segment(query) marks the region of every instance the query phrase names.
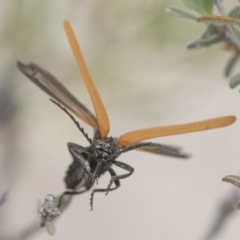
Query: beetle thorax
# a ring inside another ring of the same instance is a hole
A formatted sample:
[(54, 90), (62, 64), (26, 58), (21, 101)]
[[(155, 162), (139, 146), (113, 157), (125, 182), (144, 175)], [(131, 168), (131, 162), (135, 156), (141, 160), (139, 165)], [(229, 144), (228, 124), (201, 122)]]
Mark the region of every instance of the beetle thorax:
[(110, 163), (116, 158), (116, 153), (117, 149), (115, 145), (115, 139), (111, 137), (108, 137), (104, 139), (97, 138), (99, 139), (95, 139), (93, 143), (95, 148), (94, 152), (94, 156), (97, 158), (102, 160), (103, 162)]

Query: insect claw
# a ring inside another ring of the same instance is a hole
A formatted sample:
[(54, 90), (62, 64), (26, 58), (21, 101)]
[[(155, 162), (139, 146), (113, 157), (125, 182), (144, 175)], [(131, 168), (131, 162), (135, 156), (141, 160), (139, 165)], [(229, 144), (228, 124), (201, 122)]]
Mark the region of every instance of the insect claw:
[(93, 209), (93, 199), (94, 191), (92, 191), (90, 199), (90, 208), (91, 206), (90, 211), (94, 210)]
[(104, 195), (108, 195), (109, 190), (109, 186), (106, 190), (106, 194)]
[(112, 182), (111, 180), (106, 190), (106, 194), (104, 195), (108, 195), (108, 193), (112, 184)]
[(94, 210), (93, 209), (93, 205), (92, 207), (90, 203), (90, 211)]

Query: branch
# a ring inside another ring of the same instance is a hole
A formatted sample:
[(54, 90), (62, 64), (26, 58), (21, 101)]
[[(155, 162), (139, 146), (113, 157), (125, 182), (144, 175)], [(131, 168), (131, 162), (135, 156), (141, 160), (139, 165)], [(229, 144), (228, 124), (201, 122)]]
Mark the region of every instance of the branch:
[[(240, 41), (233, 30), (232, 27), (226, 24), (226, 35), (235, 45), (238, 49), (240, 52)], [(223, 4), (223, 0), (215, 0), (215, 3), (221, 15), (222, 14), (224, 16), (228, 16), (227, 12)]]
[(228, 194), (226, 198), (223, 200), (222, 200), (217, 209), (217, 216), (215, 217), (210, 225), (208, 230), (204, 237), (201, 239), (206, 240), (210, 240), (214, 238), (215, 240), (215, 236), (221, 232), (222, 231), (223, 231), (225, 224), (229, 217), (231, 215), (236, 211), (233, 206), (239, 199), (239, 191), (238, 189), (234, 189), (234, 191), (230, 194)]
[(0, 189), (0, 206), (6, 201), (8, 193), (7, 192), (7, 191)]

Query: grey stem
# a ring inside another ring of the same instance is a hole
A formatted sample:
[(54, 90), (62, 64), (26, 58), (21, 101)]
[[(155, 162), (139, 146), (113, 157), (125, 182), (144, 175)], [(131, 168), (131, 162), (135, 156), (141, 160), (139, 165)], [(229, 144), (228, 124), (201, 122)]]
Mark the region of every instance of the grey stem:
[(225, 199), (221, 200), (216, 208), (216, 212), (215, 216), (214, 216), (211, 224), (209, 224), (207, 231), (203, 237), (203, 238), (200, 239), (207, 240), (216, 239), (216, 236), (222, 231), (223, 231), (227, 221), (228, 221), (230, 215), (231, 215), (237, 212), (236, 211), (233, 206), (239, 199), (240, 198), (239, 189), (233, 189), (235, 190), (231, 193), (229, 193)]
[[(233, 30), (231, 26), (227, 25), (226, 24), (227, 32), (226, 30), (226, 35), (235, 45), (238, 49), (240, 52), (240, 41)], [(227, 16), (228, 15), (226, 10), (223, 4), (223, 0), (215, 0), (215, 4), (217, 7), (221, 15), (222, 14), (223, 16)]]

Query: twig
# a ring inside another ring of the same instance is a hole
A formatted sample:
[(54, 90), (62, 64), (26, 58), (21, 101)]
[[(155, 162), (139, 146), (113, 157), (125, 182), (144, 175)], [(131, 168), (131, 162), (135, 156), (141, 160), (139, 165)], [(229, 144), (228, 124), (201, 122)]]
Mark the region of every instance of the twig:
[(0, 189), (0, 206), (6, 201), (7, 197), (8, 194), (6, 190), (4, 190)]
[[(238, 49), (240, 52), (240, 41), (233, 30), (231, 26), (227, 25), (226, 26), (226, 35), (235, 45)], [(223, 4), (223, 0), (215, 0), (215, 4), (217, 7), (221, 15), (222, 14), (224, 16), (228, 16), (227, 12)]]
[(215, 0), (215, 3), (219, 11), (223, 16), (227, 16), (228, 15), (226, 10), (223, 4), (223, 0)]
[(203, 238), (203, 240), (210, 240), (214, 238), (219, 232), (223, 230), (225, 224), (229, 216), (236, 212), (236, 211), (233, 206), (239, 199), (240, 198), (239, 189), (234, 189), (234, 191), (230, 194), (228, 194), (226, 198), (220, 203), (217, 209), (218, 214), (217, 215), (210, 225), (210, 226), (207, 232)]

